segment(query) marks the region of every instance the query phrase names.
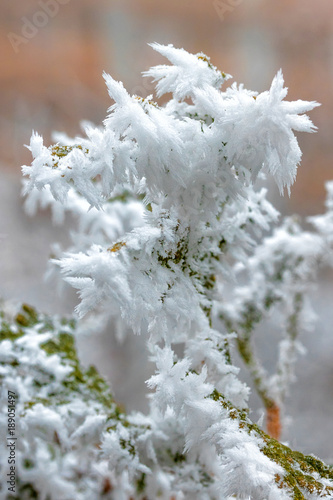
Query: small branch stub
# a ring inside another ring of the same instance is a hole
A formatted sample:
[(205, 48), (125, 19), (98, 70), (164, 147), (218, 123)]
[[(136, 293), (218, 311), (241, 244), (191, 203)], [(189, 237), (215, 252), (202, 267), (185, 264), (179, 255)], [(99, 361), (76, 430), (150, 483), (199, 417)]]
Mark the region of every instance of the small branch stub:
[(281, 425), (280, 408), (275, 403), (271, 406), (266, 408), (266, 421), (267, 431), (269, 435), (273, 438), (277, 440), (279, 440), (281, 435)]

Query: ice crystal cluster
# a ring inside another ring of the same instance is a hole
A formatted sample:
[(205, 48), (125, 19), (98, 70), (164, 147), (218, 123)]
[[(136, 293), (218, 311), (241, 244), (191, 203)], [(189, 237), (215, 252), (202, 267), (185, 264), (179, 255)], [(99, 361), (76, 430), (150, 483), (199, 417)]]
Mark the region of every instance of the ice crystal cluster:
[[(33, 214), (38, 207), (51, 207), (55, 222), (61, 223), (67, 211), (78, 220), (67, 252), (54, 246), (52, 267), (60, 270), (67, 282), (79, 291), (78, 325), (40, 315), (26, 306), (16, 319), (1, 319), (0, 376), (4, 390), (15, 390), (19, 415), (18, 474), (18, 494), (8, 498), (52, 500), (109, 499), (222, 500), (237, 499), (268, 500), (333, 498), (333, 470), (314, 457), (295, 452), (278, 442), (284, 398), (293, 377), (293, 366), (301, 347), (298, 335), (312, 324), (308, 294), (309, 285), (315, 281), (319, 266), (332, 265), (333, 221), (333, 184), (328, 184), (327, 213), (310, 219), (313, 229), (305, 232), (296, 218), (287, 218), (278, 224), (279, 214), (266, 198), (266, 187), (258, 188), (257, 178), (263, 186), (266, 176), (274, 178), (281, 193), (290, 191), (302, 155), (293, 131), (313, 132), (315, 128), (305, 113), (318, 105), (314, 102), (289, 102), (281, 71), (276, 75), (268, 92), (254, 93), (235, 83), (225, 86), (230, 76), (219, 71), (203, 53), (193, 55), (172, 46), (153, 44), (153, 48), (168, 59), (171, 65), (157, 65), (143, 75), (155, 80), (157, 98), (167, 95), (162, 106), (149, 97), (132, 96), (108, 75), (103, 75), (113, 103), (102, 128), (86, 125), (84, 138), (59, 137), (59, 143), (47, 148), (38, 134), (32, 136), (30, 149), (34, 159), (32, 165), (23, 167), (27, 211)], [(113, 400), (104, 382), (93, 368), (83, 371), (76, 355), (73, 328), (79, 336), (82, 318), (87, 314), (113, 319), (115, 336), (139, 334), (157, 368), (147, 382), (150, 391), (149, 412), (125, 414)], [(255, 351), (252, 335), (259, 324), (272, 313), (279, 315), (280, 335), (275, 373), (267, 373)], [(232, 351), (236, 347), (248, 368), (267, 413), (267, 433), (250, 420), (248, 405), (249, 388), (240, 380)], [(6, 498), (5, 456), (1, 454), (1, 498)]]

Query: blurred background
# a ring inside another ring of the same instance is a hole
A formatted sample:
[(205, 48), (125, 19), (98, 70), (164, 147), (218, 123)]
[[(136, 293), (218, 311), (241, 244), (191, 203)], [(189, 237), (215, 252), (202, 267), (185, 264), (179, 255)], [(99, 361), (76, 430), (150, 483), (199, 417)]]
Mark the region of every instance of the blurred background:
[(304, 157), (289, 203), (291, 210), (301, 211), (306, 214), (321, 210), (324, 193), (323, 181), (331, 177), (333, 147), (331, 137), (333, 114), (333, 3), (327, 0), (281, 0), (277, 2), (264, 0), (101, 0), (95, 2), (88, 0), (2, 0), (0, 8), (0, 49), (2, 70), (0, 76), (0, 161), (3, 168), (19, 174), (20, 164), (30, 161), (29, 153), (22, 148), (29, 140), (32, 129), (38, 130), (49, 143), (51, 130), (61, 130), (71, 134), (79, 133), (79, 123), (83, 118), (100, 124), (110, 103), (102, 77), (103, 70), (122, 80), (129, 91), (145, 96), (153, 91), (151, 84), (141, 78), (141, 71), (163, 61), (146, 43), (151, 42), (170, 43), (194, 53), (202, 51), (209, 55), (213, 63), (250, 89), (262, 91), (267, 89), (278, 69), (282, 67), (290, 99), (318, 100), (323, 106), (312, 112), (311, 117), (319, 129), (317, 134), (300, 136), (300, 142)]
[[(110, 102), (102, 76), (103, 70), (122, 81), (129, 92), (144, 96), (154, 92), (151, 83), (141, 78), (141, 71), (165, 61), (146, 44), (150, 42), (170, 43), (194, 53), (202, 51), (211, 57), (212, 63), (250, 89), (261, 91), (268, 89), (277, 71), (282, 68), (289, 91), (288, 99), (318, 100), (323, 105), (310, 113), (319, 133), (298, 137), (304, 157), (290, 198), (279, 199), (273, 186), (273, 196), (284, 213), (298, 212), (307, 215), (322, 212), (325, 195), (324, 181), (332, 178), (333, 62), (333, 3), (328, 0), (158, 0), (0, 0), (0, 46), (1, 62), (0, 85), (0, 295), (6, 298), (25, 300), (49, 312), (71, 312), (76, 299), (74, 294), (55, 298), (54, 291), (42, 281), (51, 242), (65, 239), (65, 230), (52, 228), (48, 213), (29, 220), (24, 214), (20, 197), (20, 165), (30, 162), (30, 155), (23, 145), (28, 144), (32, 129), (41, 133), (48, 145), (53, 130), (64, 131), (71, 135), (80, 133), (79, 121), (86, 120), (99, 124), (105, 117)], [(316, 335), (305, 339), (310, 353), (298, 365), (299, 385), (294, 387), (288, 406), (288, 413), (294, 417), (285, 437), (296, 447), (307, 452), (311, 451), (327, 459), (333, 458), (333, 381), (332, 288), (327, 276), (322, 277), (322, 286), (314, 297), (318, 311), (324, 319), (318, 326)], [(131, 374), (141, 369), (144, 361), (133, 340), (128, 344), (126, 357), (114, 344), (112, 368), (108, 349), (103, 348), (108, 339), (91, 344), (90, 355), (113, 380), (116, 388), (122, 385), (121, 365), (131, 372), (117, 394), (128, 407), (141, 407), (143, 378), (130, 386)]]

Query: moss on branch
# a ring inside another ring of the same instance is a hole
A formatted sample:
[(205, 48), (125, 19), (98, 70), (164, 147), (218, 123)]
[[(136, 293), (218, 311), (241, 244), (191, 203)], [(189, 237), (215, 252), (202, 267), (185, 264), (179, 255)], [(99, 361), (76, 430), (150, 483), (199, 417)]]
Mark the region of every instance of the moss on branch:
[(246, 430), (249, 434), (253, 433), (265, 443), (261, 448), (262, 453), (274, 462), (281, 466), (284, 471), (283, 477), (276, 475), (275, 480), (281, 489), (288, 490), (293, 500), (307, 500), (309, 496), (314, 494), (319, 495), (324, 498), (333, 498), (333, 468), (327, 465), (317, 458), (312, 455), (305, 455), (300, 452), (291, 449), (268, 435), (257, 425), (250, 420), (247, 410), (237, 408), (224, 398), (224, 396), (215, 390), (210, 396), (213, 400), (218, 401), (229, 413), (230, 418), (238, 421), (240, 428)]

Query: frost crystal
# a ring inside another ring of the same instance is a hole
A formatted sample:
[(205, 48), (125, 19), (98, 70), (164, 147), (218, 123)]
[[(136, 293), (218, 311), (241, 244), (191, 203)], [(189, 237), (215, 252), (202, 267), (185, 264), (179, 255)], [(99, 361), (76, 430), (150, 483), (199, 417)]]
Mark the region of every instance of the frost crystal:
[[(35, 132), (31, 138), (32, 166), (23, 166), (27, 211), (32, 215), (39, 207), (51, 207), (54, 221), (61, 224), (67, 211), (75, 216), (78, 225), (67, 252), (55, 246), (52, 264), (79, 293), (78, 317), (91, 312), (105, 319), (112, 318), (117, 338), (131, 330), (146, 341), (157, 371), (146, 381), (151, 392), (149, 413), (124, 415), (108, 394), (103, 382), (94, 371), (83, 372), (77, 360), (70, 327), (38, 317), (17, 331), (6, 325), (1, 348), (0, 366), (5, 388), (17, 391), (22, 440), (19, 452), (19, 487), (23, 498), (60, 499), (129, 499), (226, 500), (230, 498), (264, 500), (333, 498), (333, 472), (318, 460), (294, 452), (274, 439), (280, 436), (280, 413), (293, 373), (293, 366), (301, 347), (298, 338), (302, 330), (311, 326), (307, 293), (309, 283), (314, 282), (319, 265), (332, 262), (332, 199), (332, 187), (329, 183), (328, 214), (311, 219), (317, 232), (304, 232), (296, 218), (287, 218), (266, 237), (262, 235), (276, 223), (279, 215), (266, 198), (266, 188), (256, 188), (257, 177), (273, 176), (281, 193), (293, 185), (301, 154), (294, 131), (314, 132), (315, 128), (305, 113), (317, 106), (317, 102), (285, 101), (287, 94), (281, 71), (274, 77), (270, 90), (259, 94), (236, 84), (220, 89), (231, 76), (221, 73), (203, 53), (193, 55), (172, 46), (151, 45), (172, 63), (155, 67), (144, 73), (156, 81), (157, 95), (171, 94), (165, 106), (129, 93), (108, 75), (103, 75), (113, 103), (102, 128), (85, 125), (86, 137), (62, 141), (48, 148)], [(253, 334), (258, 324), (272, 313), (280, 314), (281, 334), (276, 372), (267, 374), (253, 347)], [(250, 420), (247, 405), (250, 389), (238, 378), (238, 368), (233, 361), (233, 343), (237, 347), (252, 376), (256, 388), (266, 408), (268, 435)], [(66, 339), (66, 348), (63, 352), (61, 341)]]

